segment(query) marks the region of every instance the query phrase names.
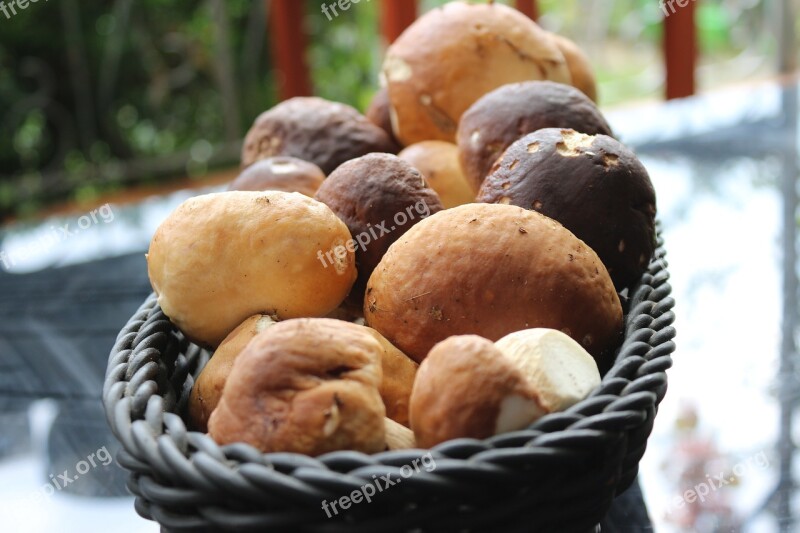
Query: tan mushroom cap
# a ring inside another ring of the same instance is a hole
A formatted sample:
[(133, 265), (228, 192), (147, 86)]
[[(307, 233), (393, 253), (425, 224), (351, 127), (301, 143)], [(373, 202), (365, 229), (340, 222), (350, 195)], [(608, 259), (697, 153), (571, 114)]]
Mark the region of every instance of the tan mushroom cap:
[(593, 101), (597, 102), (597, 91), (596, 80), (594, 72), (588, 57), (578, 45), (569, 39), (555, 33), (551, 33), (554, 42), (562, 53), (565, 58), (572, 80), (572, 85), (580, 90)]
[(425, 178), (428, 185), (438, 194), (444, 208), (450, 208), (475, 201), (475, 192), (468, 182), (460, 164), (458, 147), (454, 143), (432, 140), (419, 142), (405, 148), (397, 155), (420, 171)]
[(570, 84), (571, 78), (564, 57), (548, 33), (519, 11), (498, 3), (469, 4), (462, 2), (452, 2), (426, 13), (414, 22), (388, 49), (382, 69), (391, 104), (393, 130), (398, 140), (405, 146), (424, 140), (454, 141), (458, 122), (463, 112), (482, 95), (504, 84), (521, 81), (548, 79)]
[(386, 416), (392, 420), (405, 426), (409, 426), (409, 401), (418, 366), (418, 364), (407, 356), (392, 344), (376, 330), (367, 327), (365, 328), (382, 346), (382, 364), (383, 376), (380, 387), (380, 393), (386, 408)]
[(344, 223), (325, 205), (301, 194), (276, 191), (254, 192), (231, 191), (194, 197), (181, 204), (158, 228), (151, 242), (147, 259), (150, 280), (162, 310), (183, 333), (200, 344), (215, 347), (245, 319), (257, 313), (273, 314), (282, 319), (324, 315), (337, 307), (348, 293), (356, 277), (354, 254), (345, 250), (331, 263), (322, 262), (326, 253), (343, 245), (351, 238)]
[(249, 443), (264, 452), (293, 452), (314, 456), (337, 450), (353, 450), (375, 454), (386, 447), (385, 410), (378, 391), (381, 380), (381, 347), (378, 341), (361, 326), (331, 319), (294, 319), (276, 324), (255, 337), (236, 360), (223, 392), (221, 401), (209, 420), (209, 433), (219, 445), (240, 442)]
[(514, 206), (498, 204), (470, 204), (439, 212), (420, 222), (390, 247), (368, 282), (364, 310), (366, 322), (411, 358), (421, 362), (434, 344), (453, 335), (476, 334), (494, 341), (511, 332), (536, 327), (546, 327), (565, 331), (597, 358), (606, 359), (619, 342), (622, 325), (622, 310), (620, 301), (606, 269), (591, 249), (557, 222), (540, 214)]
[(224, 386), (236, 358), (252, 339), (259, 333), (268, 327), (276, 323), (271, 316), (258, 314), (249, 318), (236, 328), (223, 340), (201, 372), (193, 386), (189, 400), (189, 417), (195, 429), (206, 432), (208, 419), (218, 403)]

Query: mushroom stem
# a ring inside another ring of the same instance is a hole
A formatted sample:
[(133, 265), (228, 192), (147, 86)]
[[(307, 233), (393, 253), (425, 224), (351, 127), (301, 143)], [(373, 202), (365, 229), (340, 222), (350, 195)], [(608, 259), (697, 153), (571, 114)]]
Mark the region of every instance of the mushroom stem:
[(409, 449), (417, 447), (413, 431), (399, 423), (389, 418), (385, 418), (386, 444), (388, 450)]

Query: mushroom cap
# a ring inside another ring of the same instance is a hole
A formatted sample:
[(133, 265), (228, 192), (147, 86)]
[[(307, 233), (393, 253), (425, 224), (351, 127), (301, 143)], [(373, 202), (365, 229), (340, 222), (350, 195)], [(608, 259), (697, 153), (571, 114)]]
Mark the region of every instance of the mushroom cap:
[(572, 79), (572, 85), (580, 90), (589, 98), (593, 101), (597, 103), (597, 91), (596, 80), (593, 69), (588, 57), (578, 45), (566, 37), (551, 32), (552, 38), (564, 56)]
[(232, 191), (198, 196), (185, 201), (159, 226), (151, 242), (147, 258), (150, 281), (162, 310), (187, 337), (204, 346), (216, 347), (229, 333), (250, 316), (260, 313), (275, 315), (280, 319), (325, 315), (337, 307), (348, 293), (356, 277), (354, 254), (346, 251), (332, 263), (323, 264), (324, 254), (350, 240), (350, 234), (343, 222), (324, 204), (300, 194), (277, 191), (254, 192)]
[(409, 401), (418, 366), (418, 364), (403, 353), (378, 332), (372, 328), (365, 328), (382, 346), (382, 363), (383, 377), (379, 391), (386, 409), (386, 417), (404, 426), (409, 426)]
[(277, 190), (287, 192), (297, 192), (312, 198), (326, 177), (320, 168), (312, 163), (295, 158), (278, 156), (260, 160), (247, 167), (228, 185), (228, 190), (251, 191)]
[(246, 167), (259, 160), (275, 156), (292, 156), (315, 164), (327, 175), (344, 162), (371, 152), (385, 152), (393, 150), (393, 144), (385, 132), (367, 119), (351, 106), (322, 99), (318, 97), (296, 97), (280, 103), (257, 118), (245, 137), (242, 153), (242, 166)]
[(497, 162), (483, 184), (477, 198), (479, 202), (509, 204), (535, 210), (558, 221), (592, 248), (604, 263), (617, 289), (622, 290), (636, 282), (647, 267), (655, 248), (656, 236), (655, 228), (656, 196), (647, 171), (632, 151), (614, 139), (605, 135), (589, 136), (571, 130), (543, 129), (525, 136), (512, 144)]
[(443, 141), (432, 140), (419, 142), (405, 148), (397, 156), (406, 161), (421, 172), (425, 178), (427, 183), (438, 195), (445, 209), (475, 201), (475, 192), (467, 181), (461, 167), (457, 145)]
[(393, 129), (398, 140), (405, 146), (424, 140), (441, 140), (453, 142), (460, 117), (480, 96), (502, 85), (525, 80), (549, 79), (569, 84), (571, 80), (566, 61), (548, 33), (519, 11), (498, 3), (469, 4), (462, 2), (452, 2), (427, 12), (410, 25), (387, 50), (382, 70), (391, 103)]
[(385, 410), (378, 391), (382, 376), (381, 365), (381, 347), (377, 340), (361, 326), (332, 319), (296, 319), (281, 322), (269, 328), (254, 338), (236, 360), (224, 388), (220, 403), (209, 419), (209, 433), (219, 445), (245, 441), (264, 452), (295, 452), (314, 456), (337, 450), (354, 450), (373, 454), (385, 449)]
[(374, 153), (346, 162), (338, 168), (329, 176), (318, 190), (315, 198), (330, 207), (347, 226), (356, 243), (355, 254), (358, 277), (349, 299), (359, 306), (363, 300), (365, 287), (370, 275), (388, 248), (410, 228), (425, 217), (442, 209), (441, 202), (436, 194), (426, 183), (421, 173), (406, 162), (394, 155)]
[(190, 395), (188, 410), (190, 420), (196, 429), (203, 432), (207, 431), (207, 425), (208, 419), (218, 403), (225, 383), (236, 358), (247, 345), (253, 337), (268, 327), (276, 323), (270, 316), (258, 314), (247, 319), (229, 334), (214, 352), (211, 358), (203, 368), (195, 382)]
[(395, 137), (392, 127), (391, 116), (391, 106), (388, 95), (388, 91), (385, 87), (381, 87), (375, 92), (365, 113), (366, 118), (371, 122), (379, 127), (387, 134), (394, 144), (393, 150), (388, 150), (389, 153), (396, 154), (402, 147)]
[(579, 90), (569, 85), (547, 81), (529, 81), (505, 85), (483, 96), (464, 113), (460, 122), (457, 137), (461, 166), (476, 193), (495, 162), (511, 144), (524, 135), (545, 128), (570, 128), (582, 133), (611, 135), (611, 129), (602, 114), (593, 102)]
[(534, 393), (517, 366), (509, 360), (488, 340), (476, 335), (452, 336), (436, 344), (420, 366), (411, 397), (411, 426), (419, 446), (430, 447), (444, 441), (456, 438), (487, 438), (493, 435), (522, 428), (543, 414)]
[(515, 206), (492, 204), (469, 204), (440, 212), (420, 222), (390, 247), (369, 280), (364, 306), (366, 323), (377, 330), (412, 359), (421, 362), (434, 344), (453, 335), (476, 334), (494, 341), (511, 332), (536, 327), (546, 327), (563, 330), (578, 341), (596, 358), (606, 359), (619, 342), (622, 325), (621, 304), (607, 271), (593, 250), (554, 220)]

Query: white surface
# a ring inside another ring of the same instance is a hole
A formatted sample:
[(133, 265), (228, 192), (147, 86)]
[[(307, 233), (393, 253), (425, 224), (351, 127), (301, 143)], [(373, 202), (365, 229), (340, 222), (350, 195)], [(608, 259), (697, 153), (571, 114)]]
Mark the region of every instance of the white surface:
[[(31, 497), (46, 481), (44, 460), (32, 454), (0, 462), (0, 531), (7, 533), (152, 533), (160, 531), (159, 526), (138, 516), (134, 511), (133, 498), (90, 498), (74, 496), (57, 492), (51, 496), (43, 495), (37, 498)], [(113, 464), (108, 468), (119, 468)]]

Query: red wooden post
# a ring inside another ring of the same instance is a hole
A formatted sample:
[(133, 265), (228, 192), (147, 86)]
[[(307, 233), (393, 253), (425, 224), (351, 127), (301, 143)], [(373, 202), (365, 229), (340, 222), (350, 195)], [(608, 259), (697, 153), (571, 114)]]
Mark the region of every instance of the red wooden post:
[(537, 0), (515, 0), (515, 8), (535, 21), (539, 19), (539, 13)]
[(664, 17), (664, 49), (666, 72), (666, 99), (673, 99), (689, 96), (695, 94), (695, 70), (698, 51), (697, 42), (697, 35), (695, 22), (696, 0), (661, 0), (660, 4)]
[(416, 20), (418, 12), (417, 9), (417, 0), (382, 0), (380, 18), (381, 31), (387, 44), (391, 44), (408, 26)]
[(304, 26), (304, 3), (296, 0), (265, 0), (268, 11), (268, 15), (270, 46), (274, 67), (277, 73), (276, 80), (280, 99), (284, 100), (296, 96), (307, 96), (312, 94), (312, 86), (306, 56), (308, 41)]

